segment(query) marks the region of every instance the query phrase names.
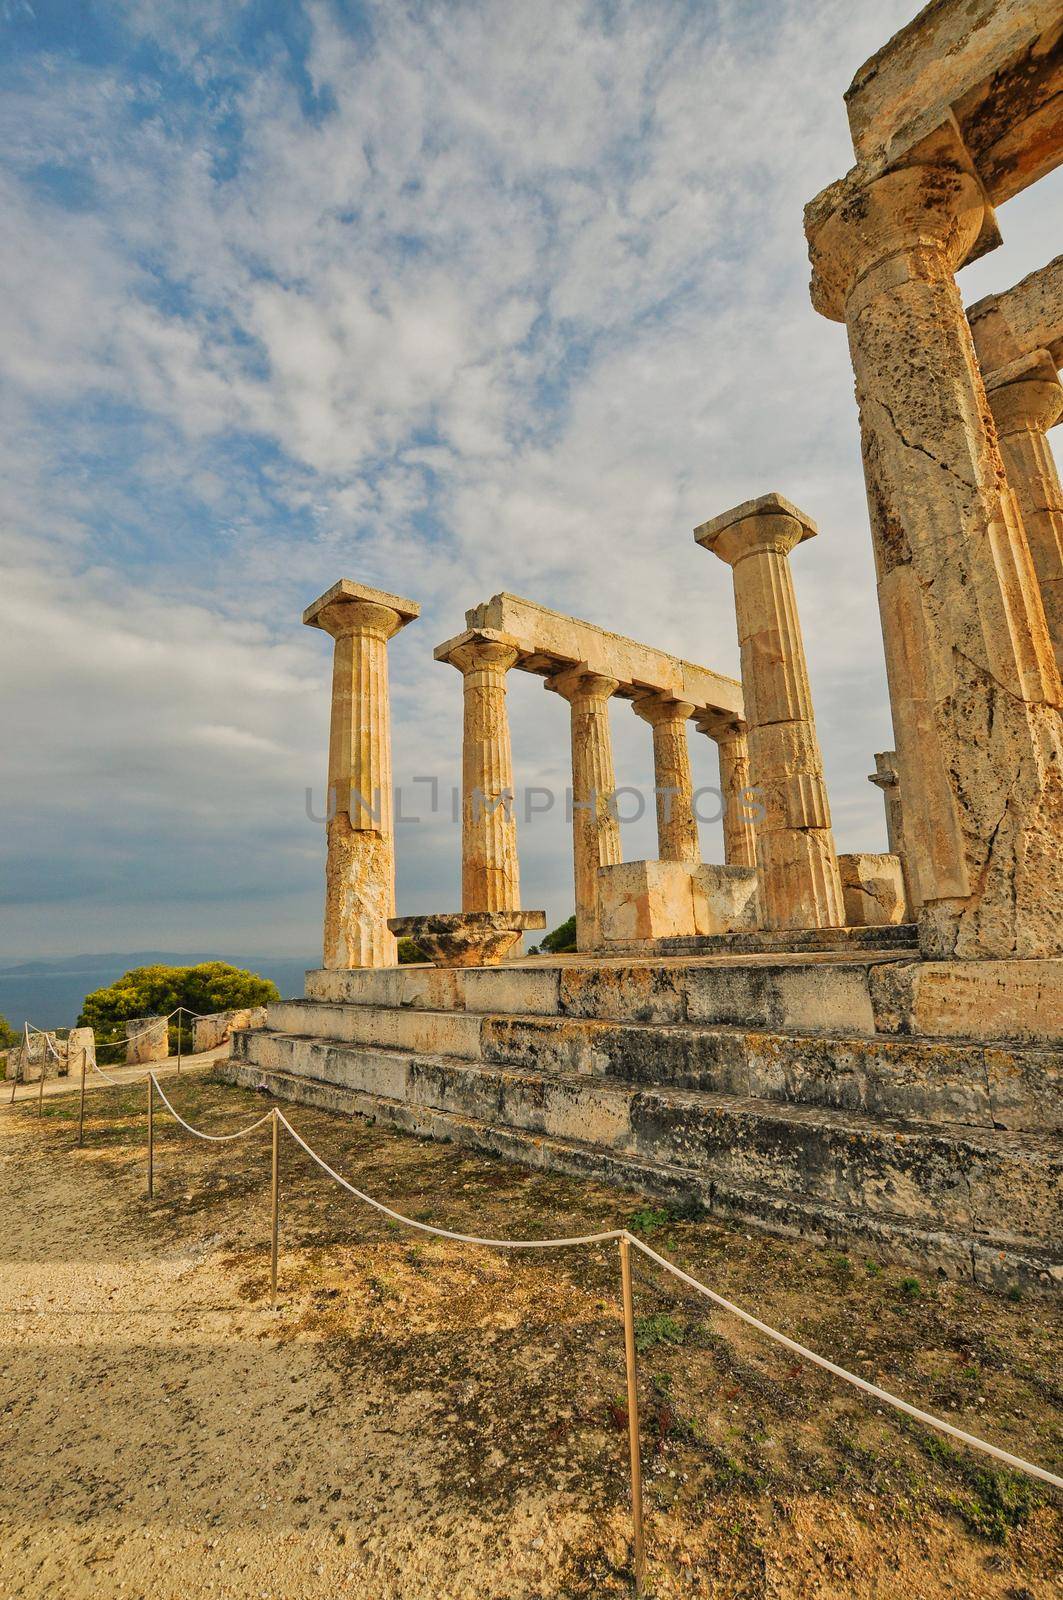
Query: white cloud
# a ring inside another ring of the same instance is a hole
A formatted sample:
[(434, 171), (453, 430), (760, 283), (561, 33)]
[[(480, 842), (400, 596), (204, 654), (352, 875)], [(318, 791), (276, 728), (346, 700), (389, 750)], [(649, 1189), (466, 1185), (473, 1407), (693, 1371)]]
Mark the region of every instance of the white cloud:
[[(793, 561), (840, 844), (881, 847), (881, 803), (863, 776), (890, 737), (851, 381), (843, 334), (809, 306), (801, 204), (851, 161), (841, 93), (853, 69), (907, 18), (912, 1), (688, 5), (378, 3), (356, 37), (325, 3), (309, 6), (311, 115), (280, 44), (244, 58), (233, 44), (237, 8), (202, 0), (194, 7), (128, 6), (126, 24), (167, 59), (183, 85), (43, 56), (10, 94), (0, 125), (22, 178), (6, 185), (0, 347), (6, 562), (13, 570), (0, 661), (13, 688), (3, 737), (16, 757), (1, 783), (16, 852), (35, 865), (19, 875), (24, 940), (74, 942), (69, 910), (33, 913), (35, 874), (52, 875), (41, 833), (73, 808), (82, 833), (63, 835), (63, 867), (116, 850), (125, 881), (156, 869), (161, 838), (173, 840), (153, 914), (177, 925), (182, 897), (198, 886), (212, 941), (255, 931), (254, 885), (276, 881), (290, 948), (314, 948), (318, 884), (301, 794), (324, 768), (328, 645), (299, 627), (300, 608), (342, 572), (422, 599), (424, 619), (393, 643), (396, 768), (456, 775), (461, 685), (430, 661), (431, 645), (460, 628), (465, 607), (507, 587), (732, 672), (738, 671), (729, 573), (692, 543), (691, 527), (730, 504), (776, 487), (805, 506), (822, 531)], [(531, 682), (511, 691), (518, 765), (528, 782), (564, 776), (564, 709)], [(411, 907), (456, 894), (457, 839), (439, 819), (404, 834), (399, 886)], [(1005, 285), (1052, 252), (1044, 211), (1021, 198), (1001, 215), (1008, 247), (969, 272), (978, 293)], [(564, 821), (556, 817), (524, 837), (526, 900), (566, 913), (569, 867)], [(646, 729), (618, 705), (613, 717), (621, 772), (647, 775)], [(66, 209), (34, 179), (41, 163), (82, 174), (85, 201)], [(210, 863), (182, 884), (174, 852)], [(653, 850), (648, 824), (629, 847)]]

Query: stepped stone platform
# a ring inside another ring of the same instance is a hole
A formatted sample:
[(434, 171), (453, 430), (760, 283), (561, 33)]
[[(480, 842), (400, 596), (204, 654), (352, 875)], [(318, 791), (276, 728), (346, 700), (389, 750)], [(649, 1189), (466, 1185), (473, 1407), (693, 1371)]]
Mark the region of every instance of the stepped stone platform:
[(633, 1186), (665, 1199), (695, 1201), (720, 1218), (928, 1267), (990, 1286), (1063, 1287), (1063, 1049), (1061, 1045), (1063, 962), (1027, 962), (1019, 984), (1012, 963), (926, 963), (903, 947), (885, 951), (870, 942), (839, 950), (667, 957), (662, 959), (534, 958), (490, 968), (406, 967), (310, 972), (305, 997), (268, 1006), (265, 1027), (237, 1032), (224, 1076), (293, 1100), (364, 1116), (537, 1166)]

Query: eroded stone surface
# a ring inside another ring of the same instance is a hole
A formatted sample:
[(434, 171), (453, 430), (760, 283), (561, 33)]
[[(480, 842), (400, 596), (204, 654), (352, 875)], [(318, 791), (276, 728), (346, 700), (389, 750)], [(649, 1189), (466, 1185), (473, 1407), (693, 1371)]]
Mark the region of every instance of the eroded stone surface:
[(1048, 955), (1060, 949), (1059, 905), (1063, 902), (1063, 695), (1025, 533), (1007, 486), (980, 374), (953, 275), (979, 236), (985, 201), (973, 179), (947, 166), (906, 167), (864, 183), (856, 176), (820, 196), (807, 210), (815, 303), (825, 314), (846, 320), (854, 365), (892, 712), (905, 791), (905, 827), (919, 911), (921, 949), (933, 958)]
[(416, 602), (342, 579), (305, 610), (303, 623), (323, 629), (335, 639), (328, 770), (329, 811), (323, 946), (325, 967), (385, 966), (397, 960), (395, 941), (386, 924), (395, 909), (392, 776), (387, 641), (420, 613)]
[(844, 901), (846, 924), (852, 927), (903, 924), (906, 920), (904, 885), (900, 858), (893, 854), (856, 853), (838, 856)]
[(749, 775), (760, 812), (755, 834), (761, 915), (766, 928), (809, 928), (841, 926), (844, 920), (841, 889), (803, 645), (788, 558), (795, 545), (817, 533), (813, 522), (782, 496), (771, 494), (739, 506), (695, 529), (695, 539), (732, 567), (749, 745)]
[(169, 1023), (166, 1017), (129, 1019), (124, 1025), (124, 1033), (126, 1041), (125, 1060), (127, 1064), (151, 1063), (167, 1059), (169, 1052), (168, 1037)]
[(260, 1006), (232, 1010), (196, 1017), (193, 1021), (193, 1049), (196, 1053), (214, 1050), (229, 1040), (234, 1031), (264, 1027), (266, 1018), (266, 1006)]

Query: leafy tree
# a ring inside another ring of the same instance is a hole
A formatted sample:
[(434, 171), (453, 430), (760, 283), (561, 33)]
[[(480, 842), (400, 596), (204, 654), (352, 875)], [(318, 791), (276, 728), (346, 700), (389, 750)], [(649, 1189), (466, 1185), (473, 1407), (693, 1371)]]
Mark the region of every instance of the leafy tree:
[(398, 964), (424, 964), (427, 959), (422, 949), (417, 945), (415, 941), (407, 937), (398, 939)]
[(544, 936), (541, 946), (543, 950), (553, 954), (568, 953), (576, 950), (576, 920), (574, 914), (558, 927)]
[(22, 1039), (22, 1034), (11, 1027), (4, 1015), (0, 1013), (0, 1051), (5, 1051), (20, 1044)]
[[(281, 998), (274, 983), (244, 969), (235, 968), (220, 961), (184, 967), (157, 965), (131, 969), (113, 984), (87, 994), (77, 1025), (93, 1027), (98, 1045), (123, 1039), (125, 1021), (168, 1014), (181, 1005), (196, 1013), (206, 1014), (261, 1005)], [(181, 1017), (181, 1048), (190, 1049), (192, 1038), (191, 1018)], [(176, 1017), (170, 1027), (171, 1049), (178, 1041)]]

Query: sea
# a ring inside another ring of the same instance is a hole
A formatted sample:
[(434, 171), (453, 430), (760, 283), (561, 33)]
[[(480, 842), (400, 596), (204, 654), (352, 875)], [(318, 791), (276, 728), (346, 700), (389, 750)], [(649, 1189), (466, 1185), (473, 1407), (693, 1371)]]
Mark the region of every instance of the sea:
[(74, 1026), (87, 992), (109, 985), (131, 968), (155, 964), (182, 966), (219, 959), (273, 981), (283, 997), (302, 996), (305, 970), (320, 964), (320, 957), (289, 958), (210, 953), (196, 954), (153, 951), (92, 954), (0, 965), (0, 1012), (12, 1027), (21, 1030), (26, 1021), (43, 1030)]

